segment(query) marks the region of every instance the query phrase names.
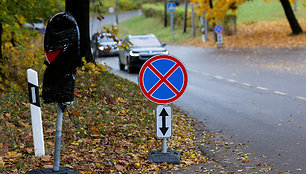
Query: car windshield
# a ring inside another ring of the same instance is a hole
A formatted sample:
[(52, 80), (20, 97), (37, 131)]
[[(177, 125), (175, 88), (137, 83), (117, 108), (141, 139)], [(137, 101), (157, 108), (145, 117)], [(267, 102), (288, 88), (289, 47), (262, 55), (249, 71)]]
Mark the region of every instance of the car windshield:
[(134, 38), (130, 38), (131, 43), (133, 44), (132, 47), (160, 47), (161, 45), (158, 39), (153, 37), (136, 37)]

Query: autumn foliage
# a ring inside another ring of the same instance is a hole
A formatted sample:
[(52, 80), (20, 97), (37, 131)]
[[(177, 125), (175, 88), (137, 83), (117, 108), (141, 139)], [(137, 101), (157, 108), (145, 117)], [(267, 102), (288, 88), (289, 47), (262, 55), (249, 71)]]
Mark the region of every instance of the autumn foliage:
[[(3, 36), (4, 45), (3, 46), (3, 58), (0, 64), (0, 91), (6, 92), (12, 89), (17, 90), (24, 90), (27, 86), (26, 69), (31, 68), (39, 71), (41, 75), (45, 67), (43, 63), (45, 59), (44, 54), (42, 42), (43, 42), (43, 38), (38, 33), (28, 30), (24, 30), (19, 34), (14, 35), (16, 36), (12, 36), (12, 32), (6, 32)], [(9, 25), (4, 25), (4, 31), (10, 31)], [(14, 38), (16, 43), (9, 41)]]
[[(220, 20), (224, 19), (225, 16), (230, 13), (233, 14), (237, 14), (239, 6), (246, 2), (250, 1), (248, 0), (190, 0), (193, 3), (197, 5), (195, 7), (200, 17), (201, 16), (202, 16), (205, 10), (206, 12), (206, 19), (213, 20), (210, 22), (215, 22), (215, 20)], [(294, 0), (289, 0), (290, 3), (294, 3)], [(270, 0), (263, 0), (266, 2), (272, 1)], [(211, 5), (210, 2), (210, 1), (211, 1)]]
[(215, 20), (220, 20), (224, 19), (229, 10), (232, 14), (236, 14), (238, 6), (242, 4), (248, 0), (211, 0), (214, 6), (211, 6), (212, 4), (210, 4), (210, 0), (191, 0), (192, 4), (193, 3), (197, 5), (195, 7), (199, 15), (201, 16), (205, 13), (203, 12), (206, 11), (206, 19), (210, 19), (212, 21), (210, 22), (215, 22)]
[[(161, 149), (161, 141), (155, 138), (155, 116), (154, 112), (156, 105), (146, 99), (142, 94), (137, 85), (110, 73), (107, 67), (102, 65), (98, 66), (91, 63), (86, 63), (83, 67), (79, 69), (76, 78), (76, 87), (74, 104), (64, 114), (62, 143), (61, 166), (68, 166), (85, 173), (149, 173), (164, 170), (168, 171), (195, 164), (206, 162), (206, 158), (201, 153), (198, 149), (195, 142), (195, 137), (191, 126), (192, 120), (183, 114), (177, 109), (174, 110), (173, 127), (173, 137), (168, 140), (168, 150), (176, 150), (181, 152), (181, 165), (157, 164), (153, 163), (147, 160), (149, 151)], [(27, 93), (21, 93), (12, 90), (1, 97), (0, 104), (0, 173), (23, 173), (31, 169), (46, 168), (52, 168), (53, 162), (53, 158), (56, 116), (56, 104), (46, 104), (42, 103), (42, 114), (44, 137), (46, 149), (46, 156), (40, 158), (34, 156), (33, 138), (31, 128), (31, 119)]]

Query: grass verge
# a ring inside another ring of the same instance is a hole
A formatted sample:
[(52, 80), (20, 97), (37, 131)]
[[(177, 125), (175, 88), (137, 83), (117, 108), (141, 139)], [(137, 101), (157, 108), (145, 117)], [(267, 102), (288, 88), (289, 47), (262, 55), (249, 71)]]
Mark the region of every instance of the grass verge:
[[(282, 6), (280, 2), (275, 0), (266, 2), (263, 0), (257, 0), (255, 1), (248, 1), (243, 4), (239, 7), (237, 17), (238, 23), (249, 22), (254, 21), (252, 22), (263, 21), (269, 21), (267, 22), (276, 21), (281, 21), (285, 19), (286, 17)], [(306, 8), (303, 7), (303, 3), (305, 3), (305, 1), (297, 1), (297, 11), (294, 12), (298, 20), (305, 20), (306, 12)], [(294, 10), (294, 6), (292, 3), (292, 7)]]
[[(237, 26), (237, 30), (236, 34), (227, 36), (223, 34), (223, 43), (225, 48), (290, 48), (297, 47), (306, 48), (305, 38), (306, 40), (306, 35), (302, 34), (295, 36), (289, 36), (291, 29), (287, 21), (285, 20), (278, 22), (270, 22), (263, 21), (257, 22), (247, 22), (243, 24), (241, 23)], [(199, 29), (196, 30), (196, 36), (192, 38), (192, 33), (191, 28), (187, 28), (187, 32), (183, 34), (181, 26), (176, 26), (174, 32), (174, 39), (172, 42), (171, 31), (170, 26), (166, 27), (163, 26), (163, 22), (158, 19), (154, 18), (147, 18), (142, 15), (130, 19), (120, 23), (119, 28), (119, 37), (122, 38), (129, 34), (133, 35), (142, 34), (147, 34), (152, 33), (156, 35), (162, 42), (166, 42), (170, 44), (176, 44), (190, 46), (194, 46), (210, 48), (215, 48), (217, 44), (214, 41), (214, 37), (212, 32), (209, 32), (208, 38), (209, 40), (204, 43), (202, 41), (202, 37)], [(306, 19), (298, 21), (304, 30), (306, 29)]]
[[(182, 33), (182, 27), (178, 26), (175, 26), (174, 33), (174, 41), (172, 41), (172, 38), (170, 24), (166, 27), (163, 26), (163, 22), (156, 18), (147, 18), (143, 15), (140, 15), (125, 21), (119, 24), (119, 38), (124, 38), (129, 34), (133, 35), (142, 34), (155, 34), (160, 40), (164, 42), (171, 43), (181, 44), (194, 42), (192, 38), (192, 34), (190, 28), (188, 28), (188, 32), (184, 33)], [(198, 41), (200, 41), (200, 38), (194, 38)]]
[[(61, 166), (71, 167), (83, 173), (146, 173), (157, 172), (161, 170), (166, 171), (176, 170), (182, 167), (200, 163), (205, 163), (207, 160), (198, 149), (195, 142), (196, 139), (191, 126), (192, 119), (181, 113), (179, 109), (174, 109), (173, 113), (173, 137), (168, 140), (168, 150), (176, 150), (181, 152), (181, 165), (157, 164), (147, 161), (148, 151), (160, 149), (161, 145), (161, 141), (155, 138), (155, 117), (154, 112), (156, 105), (146, 99), (142, 94), (137, 85), (112, 74), (102, 66), (98, 67), (88, 62), (85, 66), (78, 70), (76, 81), (75, 98), (73, 106), (68, 107), (69, 112), (64, 112), (61, 161)], [(27, 93), (14, 91), (8, 93), (2, 94), (0, 98), (0, 173), (24, 173), (30, 169), (47, 168), (52, 168), (53, 160), (54, 143), (56, 116), (56, 104), (46, 104), (42, 103), (42, 113), (44, 137), (46, 150), (46, 156), (41, 158), (34, 157), (31, 126), (31, 119)]]

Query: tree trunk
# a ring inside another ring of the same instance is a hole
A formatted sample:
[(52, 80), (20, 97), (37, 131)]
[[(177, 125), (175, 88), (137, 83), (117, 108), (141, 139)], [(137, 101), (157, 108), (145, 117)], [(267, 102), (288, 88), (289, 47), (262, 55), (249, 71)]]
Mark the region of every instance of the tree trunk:
[(88, 0), (66, 0), (66, 5), (65, 3), (66, 8), (66, 12), (70, 13), (76, 20), (77, 21), (80, 32), (80, 51), (81, 57), (85, 57), (86, 61), (89, 62), (94, 62), (93, 55), (92, 57), (91, 50), (90, 42), (89, 29), (89, 5), (90, 1)]
[(188, 4), (188, 0), (185, 0), (185, 9), (184, 13), (183, 26), (183, 33), (187, 32), (186, 31), (187, 23), (187, 12)]
[(164, 27), (167, 27), (167, 0), (164, 0)]
[(286, 16), (292, 30), (292, 34), (299, 34), (303, 32), (302, 29), (299, 24), (295, 16), (291, 6), (288, 0), (280, 0), (281, 3), (285, 12)]
[[(213, 9), (213, 5), (212, 0), (209, 0), (210, 9)], [(214, 35), (214, 39), (216, 43), (217, 41), (217, 36), (216, 32), (213, 31)], [(214, 21), (213, 25), (213, 29), (214, 29), (216, 25)]]

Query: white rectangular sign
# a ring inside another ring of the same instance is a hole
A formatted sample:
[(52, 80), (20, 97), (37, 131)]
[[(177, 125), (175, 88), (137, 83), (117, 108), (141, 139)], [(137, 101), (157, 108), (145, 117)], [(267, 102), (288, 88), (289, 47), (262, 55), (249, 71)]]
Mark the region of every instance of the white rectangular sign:
[(172, 135), (172, 109), (170, 106), (158, 105), (156, 109), (155, 115), (156, 119), (156, 134), (157, 138), (163, 139), (164, 138), (170, 138)]
[(218, 44), (222, 44), (223, 40), (222, 42), (222, 34), (218, 33), (220, 34), (217, 34), (217, 40)]

